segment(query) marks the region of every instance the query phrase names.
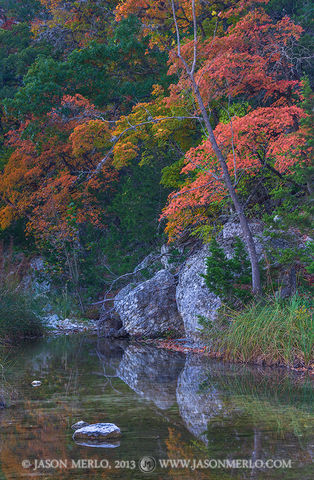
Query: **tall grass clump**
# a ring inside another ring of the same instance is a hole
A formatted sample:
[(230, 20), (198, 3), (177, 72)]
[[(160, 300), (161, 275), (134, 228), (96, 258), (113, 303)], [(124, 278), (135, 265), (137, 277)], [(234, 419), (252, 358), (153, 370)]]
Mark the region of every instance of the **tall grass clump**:
[(0, 244), (0, 341), (2, 344), (9, 343), (16, 343), (24, 339), (42, 336), (43, 328), (40, 316), (41, 308), (41, 303), (38, 297), (33, 292), (30, 281), (25, 282), (25, 274), (27, 269), (27, 265), (24, 258), (16, 259), (13, 254), (13, 248), (9, 248), (8, 252), (4, 252), (3, 246)]
[(314, 339), (313, 322), (313, 306), (304, 301), (302, 297), (296, 295), (285, 301), (275, 298), (269, 299), (263, 302), (251, 304), (242, 311), (228, 311), (221, 322), (213, 326), (209, 333), (212, 340), (212, 348), (222, 353), (225, 358), (232, 361), (238, 361), (246, 363), (255, 363), (268, 365), (309, 366), (313, 361), (313, 343)]

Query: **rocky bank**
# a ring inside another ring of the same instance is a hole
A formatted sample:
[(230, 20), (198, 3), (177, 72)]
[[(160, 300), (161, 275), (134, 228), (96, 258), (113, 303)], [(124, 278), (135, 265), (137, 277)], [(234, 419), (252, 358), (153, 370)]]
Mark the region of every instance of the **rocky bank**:
[[(220, 298), (213, 293), (209, 291), (202, 276), (206, 269), (205, 261), (209, 254), (208, 244), (203, 245), (197, 242), (191, 245), (178, 247), (180, 260), (171, 261), (171, 249), (164, 244), (159, 255), (150, 255), (134, 270), (134, 274), (130, 283), (120, 290), (113, 300), (113, 304), (110, 308), (106, 306), (102, 311), (98, 326), (98, 332), (100, 337), (115, 338), (127, 336), (153, 338), (169, 333), (198, 340), (201, 327), (199, 321), (200, 316), (214, 321), (221, 304)], [(242, 238), (242, 232), (239, 224), (227, 221), (218, 237), (218, 241), (229, 259), (233, 254), (234, 240), (238, 237)], [(263, 225), (259, 222), (252, 222), (251, 226), (259, 256), (263, 256)], [(151, 277), (147, 280), (141, 280), (139, 274), (143, 267), (150, 267)]]
[[(215, 322), (221, 303), (221, 299), (208, 289), (202, 276), (206, 271), (206, 257), (210, 256), (208, 244), (195, 243), (190, 243), (182, 244), (173, 249), (166, 245), (162, 246), (160, 254), (151, 254), (142, 261), (135, 269), (131, 277), (132, 281), (123, 288), (119, 292), (113, 299), (112, 306), (103, 308), (98, 325), (98, 333), (100, 337), (115, 338), (128, 336), (150, 338), (170, 335), (183, 336), (194, 341), (199, 341), (201, 326), (199, 322), (200, 316)], [(263, 259), (265, 251), (280, 253), (282, 249), (293, 246), (304, 247), (303, 241), (293, 232), (289, 232), (289, 241), (284, 232), (274, 231), (275, 235), (265, 233), (263, 224), (259, 221), (251, 221), (250, 225), (259, 258)], [(236, 238), (243, 238), (240, 224), (228, 220), (217, 237), (218, 242), (223, 249), (227, 258), (232, 258)], [(280, 273), (280, 294), (283, 298), (294, 293), (295, 283), (295, 271), (285, 271)], [(143, 269), (148, 270), (150, 278), (146, 280), (140, 277)], [(272, 259), (273, 267), (277, 261)]]

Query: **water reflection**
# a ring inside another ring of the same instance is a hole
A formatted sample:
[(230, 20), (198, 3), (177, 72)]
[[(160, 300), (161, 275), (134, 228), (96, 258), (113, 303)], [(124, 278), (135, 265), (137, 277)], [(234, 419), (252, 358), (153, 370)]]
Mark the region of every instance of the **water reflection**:
[[(138, 469), (132, 470), (127, 468), (106, 470), (61, 468), (38, 470), (45, 478), (60, 479), (85, 478), (160, 479), (177, 478), (196, 479), (267, 478), (310, 479), (313, 456), (311, 441), (313, 418), (311, 413), (312, 389), (310, 382), (286, 371), (227, 365), (194, 355), (185, 356), (152, 347), (117, 340), (113, 342), (77, 336), (50, 338), (24, 348), (11, 351), (2, 388), (13, 406), (0, 409), (1, 434), (0, 453), (1, 466), (0, 478), (9, 479), (25, 478), (25, 469), (20, 462), (28, 458), (32, 464), (37, 459), (64, 459), (70, 462), (81, 458), (98, 460), (105, 457), (115, 466), (115, 462), (138, 459), (145, 455), (166, 459), (263, 459), (275, 458), (292, 460), (293, 469), (283, 470), (192, 470), (179, 468), (157, 469), (147, 476)], [(110, 448), (75, 443), (72, 438), (71, 424), (79, 420), (117, 423), (123, 434), (118, 447)], [(33, 389), (30, 384), (35, 379), (43, 382), (39, 388)]]
[(181, 354), (175, 353), (171, 355), (166, 351), (161, 349), (156, 349), (155, 347), (138, 345), (130, 345), (125, 351), (116, 374), (140, 396), (153, 403), (160, 409), (165, 410), (171, 407), (176, 401), (176, 391), (178, 375), (181, 372), (184, 360)]
[[(187, 428), (193, 435), (207, 444), (208, 442), (206, 432), (208, 423), (223, 412), (224, 406), (218, 389), (214, 386), (210, 386), (205, 390), (200, 390), (200, 386), (204, 383), (210, 374), (210, 366), (204, 362), (203, 358), (194, 355), (187, 358), (184, 368), (178, 379), (176, 395), (179, 408), (180, 414)], [(228, 410), (229, 415), (232, 413)]]

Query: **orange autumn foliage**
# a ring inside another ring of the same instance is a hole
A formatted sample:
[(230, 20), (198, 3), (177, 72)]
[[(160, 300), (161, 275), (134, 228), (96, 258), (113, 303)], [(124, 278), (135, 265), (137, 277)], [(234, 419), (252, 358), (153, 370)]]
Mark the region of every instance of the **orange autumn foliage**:
[[(190, 80), (175, 47), (175, 28), (170, 1), (154, 0), (105, 1), (110, 7), (116, 6), (116, 17), (118, 21), (130, 14), (136, 14), (143, 22), (142, 32), (151, 36), (153, 46), (158, 44), (160, 48), (171, 45), (169, 60), (169, 74), (176, 76), (177, 80), (166, 94), (160, 86), (155, 86), (151, 100), (139, 102), (128, 115), (119, 117), (112, 128), (93, 104), (80, 95), (67, 96), (43, 118), (30, 117), (16, 130), (9, 132), (6, 143), (13, 149), (0, 180), (0, 193), (4, 201), (0, 211), (0, 224), (5, 229), (16, 217), (28, 218), (28, 230), (36, 233), (38, 238), (75, 239), (77, 226), (88, 221), (101, 228), (102, 216), (97, 195), (98, 191), (111, 191), (117, 177), (116, 171), (128, 166), (137, 158), (141, 165), (141, 148), (167, 148), (171, 141), (185, 156), (180, 189), (170, 195), (169, 202), (162, 215), (168, 221), (167, 232), (171, 240), (186, 228), (205, 220), (207, 206), (222, 203), (227, 196), (220, 165), (208, 139), (199, 140), (199, 146), (190, 148), (201, 135), (192, 116), (201, 116)], [(300, 122), (306, 116), (299, 106), (301, 96), (301, 83), (295, 74), (290, 56), (292, 46), (297, 43), (303, 30), (286, 16), (275, 23), (260, 7), (269, 0), (228, 1), (206, 2), (196, 0), (197, 43), (197, 60), (195, 66), (195, 80), (207, 111), (225, 111), (229, 117), (226, 123), (217, 115), (213, 124), (215, 136), (226, 161), (232, 182), (237, 185), (238, 178), (252, 178), (271, 166), (279, 175), (293, 174), (295, 166), (306, 159), (308, 154)], [(71, 30), (76, 44), (86, 45), (91, 38), (102, 41), (106, 21), (103, 17), (94, 19), (93, 1), (79, 2), (83, 15), (75, 1), (41, 0), (51, 15), (45, 25), (38, 21), (35, 28), (61, 26)], [(175, 2), (176, 13), (182, 41), (181, 52), (188, 65), (192, 65), (194, 52), (192, 6), (192, 0), (180, 0)], [(90, 176), (109, 151), (110, 153), (99, 177)], [(230, 113), (234, 103), (247, 105), (244, 114)], [(216, 19), (218, 28), (213, 28)]]
[[(304, 160), (307, 154), (304, 137), (300, 128), (300, 120), (306, 115), (298, 105), (301, 99), (301, 83), (295, 76), (289, 53), (302, 34), (302, 29), (287, 16), (275, 23), (260, 6), (268, 1), (253, 2), (234, 1), (220, 12), (222, 17), (229, 18), (239, 15), (239, 19), (226, 28), (215, 30), (214, 34), (204, 37), (198, 29), (196, 46), (197, 54), (194, 78), (203, 102), (209, 110), (213, 104), (226, 111), (230, 118), (227, 124), (219, 122), (214, 131), (217, 142), (225, 158), (232, 180), (236, 183), (239, 175), (254, 176), (264, 168), (272, 167), (280, 174), (293, 173), (295, 165)], [(209, 141), (204, 139), (198, 147), (188, 150), (185, 156), (185, 165), (182, 171), (184, 184), (180, 190), (170, 195), (169, 203), (161, 216), (169, 221), (166, 230), (171, 240), (188, 226), (196, 225), (205, 219), (208, 205), (219, 204), (227, 195), (220, 165)], [(192, 88), (191, 81), (175, 46), (169, 55), (169, 74), (178, 74), (179, 80), (170, 87), (170, 94), (165, 101), (170, 110), (177, 104), (194, 114), (202, 115)], [(181, 36), (181, 54), (188, 65), (192, 65), (195, 45), (192, 35), (186, 34), (179, 20), (180, 12), (193, 4), (187, 1), (174, 2)], [(125, 1), (121, 3), (119, 15), (134, 11), (135, 5), (141, 5), (144, 22), (149, 20), (151, 28), (161, 22), (156, 12), (158, 2), (147, 0), (141, 3)], [(228, 109), (230, 104), (249, 100), (254, 97), (255, 105), (243, 116), (230, 115)], [(199, 27), (200, 2), (196, 1), (196, 22)], [(171, 22), (172, 11), (165, 13)], [(191, 100), (194, 96), (194, 106), (191, 112)], [(171, 5), (170, 1), (167, 8), (163, 2), (164, 12)], [(191, 10), (187, 17), (191, 22)]]
[[(14, 149), (5, 167), (0, 179), (0, 191), (4, 204), (0, 210), (0, 223), (2, 228), (6, 228), (14, 220), (21, 217), (27, 217), (27, 231), (34, 233), (39, 240), (54, 239), (55, 243), (67, 240), (74, 240), (78, 231), (78, 226), (85, 221), (101, 227), (101, 209), (95, 195), (98, 190), (111, 191), (117, 178), (117, 172), (108, 165), (104, 166), (98, 177), (90, 176), (101, 159), (110, 137), (108, 125), (93, 117), (96, 113), (93, 105), (78, 94), (76, 97), (64, 96), (59, 109), (53, 109), (45, 118), (40, 120), (33, 117), (22, 124), (19, 129), (8, 133), (7, 138), (8, 146)], [(35, 124), (39, 133), (29, 139), (27, 129)]]
[[(219, 145), (225, 156), (229, 170), (234, 180), (242, 175), (253, 176), (263, 169), (270, 165), (281, 174), (293, 173), (295, 165), (306, 156), (306, 142), (301, 130), (294, 130), (295, 123), (306, 116), (300, 107), (265, 107), (254, 110), (243, 117), (234, 117), (231, 124), (219, 124), (214, 131)], [(207, 139), (199, 146), (188, 151), (185, 157), (185, 165), (181, 174), (196, 173), (196, 178), (192, 181), (187, 181), (186, 185), (177, 192), (170, 195), (168, 205), (162, 214), (168, 219), (167, 231), (171, 240), (182, 232), (186, 226), (196, 224), (205, 219), (205, 212), (208, 205), (221, 202), (228, 195), (223, 181), (221, 169), (210, 143)]]
[[(116, 19), (119, 21), (131, 14), (138, 16), (142, 21), (144, 35), (149, 35), (151, 39), (151, 46), (157, 44), (162, 48), (166, 48), (174, 44), (173, 35), (175, 32), (175, 26), (173, 18), (172, 2), (161, 0), (120, 0), (116, 10)], [(200, 0), (195, 0), (195, 10), (197, 25), (201, 28), (203, 38), (205, 35), (206, 26), (209, 19), (213, 18), (221, 20), (240, 13), (255, 4), (266, 4), (270, 0), (248, 0), (244, 1), (234, 0), (218, 0), (214, 2), (207, 2)], [(180, 0), (174, 2), (174, 6), (178, 25), (182, 33), (188, 34), (193, 24), (193, 12), (191, 0)]]
[[(295, 25), (288, 16), (275, 23), (263, 11), (255, 10), (248, 14), (237, 23), (229, 28), (223, 36), (210, 37), (203, 41), (198, 43), (198, 57), (199, 67), (196, 73), (196, 81), (205, 104), (209, 101), (220, 99), (227, 95), (233, 98), (241, 94), (250, 97), (256, 96), (258, 92), (263, 95), (262, 103), (271, 99), (272, 103), (280, 98), (281, 103), (291, 102), (291, 98), (299, 83), (295, 80), (289, 78), (292, 68), (288, 55), (287, 47), (291, 42), (295, 42), (299, 39), (302, 32), (302, 27)], [(189, 81), (182, 69), (181, 61), (177, 56), (177, 51), (173, 50), (170, 57), (169, 74), (180, 73), (180, 79), (178, 84), (172, 86), (169, 102), (177, 100), (178, 94), (190, 86)], [(187, 41), (182, 47), (182, 53), (185, 59), (191, 62), (193, 54), (193, 41)]]

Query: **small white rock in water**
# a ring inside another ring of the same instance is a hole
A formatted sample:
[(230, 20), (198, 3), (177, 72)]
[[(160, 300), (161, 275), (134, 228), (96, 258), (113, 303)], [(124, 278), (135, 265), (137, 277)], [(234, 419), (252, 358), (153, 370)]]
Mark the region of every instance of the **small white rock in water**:
[(71, 426), (72, 429), (76, 431), (77, 430), (83, 427), (85, 427), (89, 425), (90, 424), (84, 421), (79, 421), (77, 422)]
[(99, 423), (95, 424), (91, 424), (78, 429), (74, 432), (73, 437), (74, 440), (80, 439), (91, 440), (98, 440), (109, 439), (117, 438), (121, 436), (121, 432), (119, 428), (115, 424), (109, 423)]
[(37, 387), (41, 385), (43, 383), (40, 381), (33, 380), (35, 381), (31, 382), (31, 384), (33, 387)]

